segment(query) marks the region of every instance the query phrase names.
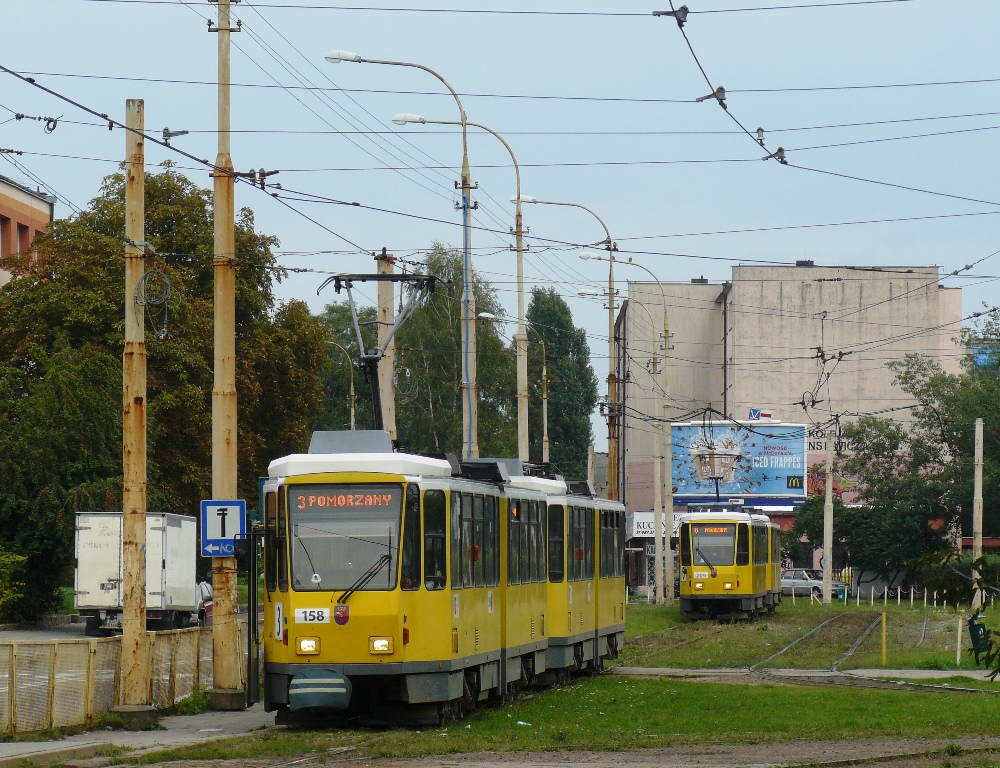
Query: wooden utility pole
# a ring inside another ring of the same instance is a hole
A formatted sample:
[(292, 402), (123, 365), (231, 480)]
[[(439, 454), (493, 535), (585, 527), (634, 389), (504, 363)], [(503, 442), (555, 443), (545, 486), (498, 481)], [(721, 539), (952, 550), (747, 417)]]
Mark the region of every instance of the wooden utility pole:
[[(378, 363), (378, 381), (384, 429), (389, 432), (392, 441), (397, 439), (394, 377), (395, 367), (395, 343), (393, 337), (386, 346), (383, 354)], [(394, 283), (390, 280), (379, 280), (377, 287), (378, 312), (377, 323), (377, 345), (380, 350), (392, 331), (395, 317), (394, 306)], [(383, 248), (381, 254), (375, 256), (377, 263), (377, 274), (382, 275), (392, 275), (394, 271), (394, 257)]]
[(135, 99), (126, 100), (125, 279), (125, 317), (123, 365), (123, 513), (122, 517), (123, 577), (122, 591), (123, 623), (121, 659), (123, 702), (125, 706), (145, 708), (150, 702), (145, 588), (146, 500), (146, 354), (144, 342), (144, 312), (136, 305), (136, 292), (144, 272), (144, 101)]
[[(236, 356), (235, 351), (235, 220), (234, 177), (230, 146), (230, 33), (239, 30), (230, 27), (230, 0), (218, 0), (218, 27), (208, 29), (218, 34), (218, 148), (214, 178), (214, 370), (212, 436), (212, 499), (233, 500), (237, 498), (237, 395), (235, 383)], [(212, 706), (217, 709), (235, 710), (245, 708), (245, 692), (241, 673), (239, 635), (236, 618), (237, 582), (234, 557), (213, 557), (213, 679)]]
[(826, 469), (824, 515), (824, 543), (823, 592), (822, 601), (823, 605), (832, 605), (832, 573), (833, 551), (833, 471), (834, 441), (836, 437), (836, 425), (834, 425), (832, 438), (829, 430), (827, 430), (826, 441)]
[[(983, 464), (984, 442), (984, 422), (983, 418), (976, 418), (975, 424), (974, 485), (973, 512), (973, 547), (972, 557), (975, 561), (982, 556), (983, 504)], [(975, 590), (971, 607), (972, 614), (977, 614), (982, 605), (982, 593), (980, 588)], [(977, 588), (980, 575), (978, 570), (974, 570), (972, 576)]]

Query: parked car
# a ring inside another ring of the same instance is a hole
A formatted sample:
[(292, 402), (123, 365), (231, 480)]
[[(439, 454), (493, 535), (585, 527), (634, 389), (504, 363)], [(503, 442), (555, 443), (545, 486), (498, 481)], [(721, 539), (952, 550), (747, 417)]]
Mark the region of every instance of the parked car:
[[(808, 596), (812, 594), (818, 597), (822, 597), (823, 587), (823, 574), (821, 570), (803, 569), (787, 569), (782, 571), (781, 578), (781, 585), (782, 595)], [(851, 590), (849, 585), (841, 581), (833, 580), (831, 584), (832, 595), (835, 599), (839, 597), (839, 593), (842, 589), (847, 597), (851, 597)]]

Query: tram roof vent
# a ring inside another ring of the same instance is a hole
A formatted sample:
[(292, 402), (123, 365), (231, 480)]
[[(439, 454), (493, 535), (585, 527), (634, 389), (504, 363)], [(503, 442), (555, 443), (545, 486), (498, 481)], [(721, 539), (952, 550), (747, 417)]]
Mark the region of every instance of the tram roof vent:
[(522, 466), (523, 475), (550, 478), (554, 478), (552, 471), (551, 464), (542, 462), (525, 462)]
[(315, 431), (312, 436), (308, 453), (315, 454), (385, 453), (391, 454), (393, 450), (392, 440), (388, 431), (380, 430), (343, 430), (341, 431)]
[(428, 452), (419, 454), (427, 457), (446, 461), (451, 465), (452, 471), (452, 476), (460, 476), (462, 473), (461, 465), (457, 457), (454, 453), (441, 453)]
[(502, 465), (506, 470), (507, 477), (514, 477), (530, 474), (526, 470), (530, 465), (523, 464), (519, 459), (507, 457), (497, 458), (484, 458), (471, 458), (462, 460), (463, 465), (480, 463), (478, 464)]
[(494, 460), (475, 459), (461, 462), (462, 476), (473, 480), (502, 483), (508, 483), (510, 479), (510, 474), (506, 465), (503, 460)]
[(567, 481), (567, 487), (569, 494), (583, 496), (591, 498), (595, 497), (596, 493), (592, 483), (588, 480), (578, 480), (574, 481)]

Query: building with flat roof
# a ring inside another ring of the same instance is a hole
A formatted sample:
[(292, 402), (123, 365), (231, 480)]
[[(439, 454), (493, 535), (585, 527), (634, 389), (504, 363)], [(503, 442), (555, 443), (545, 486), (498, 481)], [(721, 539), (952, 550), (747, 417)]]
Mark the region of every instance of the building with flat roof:
[[(930, 356), (948, 373), (960, 371), (961, 289), (942, 287), (937, 266), (824, 267), (805, 260), (794, 266), (735, 266), (731, 281), (721, 283), (698, 279), (683, 283), (630, 282), (619, 326), (619, 379), (625, 429), (620, 430), (619, 477), (623, 479), (621, 493), (629, 511), (650, 510), (653, 505), (654, 418), (687, 421), (713, 408), (717, 419), (771, 419), (808, 425), (806, 464), (813, 471), (825, 462), (826, 432), (822, 424), (835, 414), (885, 414), (906, 422), (913, 400), (893, 384), (894, 374), (885, 364), (913, 352)], [(662, 337), (665, 318), (669, 326), (669, 350), (665, 350)], [(651, 366), (654, 347), (658, 358), (655, 376)]]
[[(53, 220), (54, 216), (55, 197), (29, 188), (4, 176), (0, 176), (0, 258), (19, 253), (28, 253), (31, 243), (36, 235), (44, 231)], [(10, 281), (11, 273), (0, 269), (0, 286)]]

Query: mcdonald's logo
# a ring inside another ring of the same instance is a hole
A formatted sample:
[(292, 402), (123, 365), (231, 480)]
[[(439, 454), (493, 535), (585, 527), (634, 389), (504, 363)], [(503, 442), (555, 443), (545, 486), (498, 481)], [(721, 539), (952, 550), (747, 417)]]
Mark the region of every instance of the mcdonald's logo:
[(786, 480), (787, 482), (786, 487), (789, 489), (803, 489), (803, 478), (800, 476), (788, 476)]

